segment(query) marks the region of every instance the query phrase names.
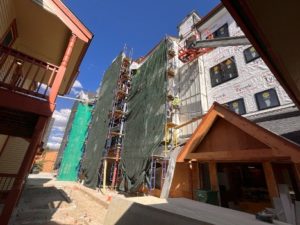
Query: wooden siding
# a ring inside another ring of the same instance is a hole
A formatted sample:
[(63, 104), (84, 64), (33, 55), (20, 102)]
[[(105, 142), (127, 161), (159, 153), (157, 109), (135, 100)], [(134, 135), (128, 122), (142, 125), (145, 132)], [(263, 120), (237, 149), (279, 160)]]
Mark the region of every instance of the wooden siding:
[(189, 163), (176, 163), (176, 165), (174, 175), (171, 186), (170, 191), (169, 197), (183, 197), (191, 199), (193, 198), (192, 188), (193, 185), (191, 167), (190, 169)]
[(6, 146), (0, 158), (0, 173), (17, 174), (24, 157), (29, 145), (29, 142), (22, 138), (17, 137), (13, 137), (11, 136), (8, 141)]
[(0, 38), (1, 40), (3, 36), (8, 29), (12, 22), (15, 17), (15, 11), (13, 5), (13, 1), (11, 0), (1, 0), (0, 3), (0, 22), (1, 20), (0, 27)]

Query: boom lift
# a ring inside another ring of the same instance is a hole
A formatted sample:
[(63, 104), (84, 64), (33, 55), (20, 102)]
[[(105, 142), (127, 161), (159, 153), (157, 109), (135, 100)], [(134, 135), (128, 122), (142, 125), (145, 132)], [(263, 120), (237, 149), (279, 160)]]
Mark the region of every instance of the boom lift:
[(250, 45), (250, 43), (248, 39), (244, 36), (236, 36), (232, 37), (226, 37), (216, 38), (204, 40), (195, 40), (196, 38), (195, 36), (194, 40), (190, 40), (187, 42), (185, 47), (179, 50), (178, 58), (184, 63), (187, 63), (204, 54), (209, 52), (215, 48), (218, 47), (236, 46), (243, 45)]

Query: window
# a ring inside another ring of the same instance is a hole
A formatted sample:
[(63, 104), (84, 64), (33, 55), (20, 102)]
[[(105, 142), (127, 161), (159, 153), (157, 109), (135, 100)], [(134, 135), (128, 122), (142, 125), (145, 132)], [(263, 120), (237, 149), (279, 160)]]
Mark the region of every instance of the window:
[(253, 46), (250, 47), (244, 50), (244, 56), (246, 63), (247, 63), (251, 62), (260, 57), (256, 50)]
[(226, 23), (214, 32), (206, 37), (206, 39), (220, 38), (223, 37), (229, 37), (229, 35), (228, 24)]
[(241, 97), (241, 99), (239, 99), (223, 104), (226, 106), (232, 111), (240, 115), (242, 115), (246, 113), (244, 101)]
[(16, 23), (15, 20), (9, 28), (7, 32), (6, 32), (1, 40), (0, 44), (6, 47), (10, 47), (13, 44), (16, 39)]
[(190, 48), (193, 43), (197, 40), (196, 35), (193, 35), (189, 37), (185, 42), (185, 46), (188, 48)]
[(211, 84), (213, 88), (214, 87), (225, 82), (237, 77), (238, 75), (238, 74), (235, 62), (234, 57), (231, 57), (217, 65), (211, 68), (210, 69)]
[(270, 89), (259, 93), (255, 94), (255, 97), (258, 108), (260, 110), (266, 109), (278, 106), (280, 105), (278, 97), (276, 92), (275, 89)]

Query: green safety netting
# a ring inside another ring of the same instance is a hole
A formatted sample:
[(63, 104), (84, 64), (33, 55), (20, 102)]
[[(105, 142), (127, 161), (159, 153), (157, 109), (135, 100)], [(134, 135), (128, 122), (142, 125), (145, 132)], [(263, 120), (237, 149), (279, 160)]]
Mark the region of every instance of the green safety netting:
[(128, 97), (128, 113), (126, 121), (125, 129), (124, 148), (121, 154), (121, 167), (123, 171), (123, 179), (119, 189), (124, 191), (133, 192), (137, 191), (141, 184), (149, 180), (149, 174), (151, 155), (157, 151), (164, 136), (164, 129), (166, 121), (166, 111), (165, 107), (167, 91), (166, 82), (167, 54), (167, 41), (163, 40), (150, 55), (139, 69), (137, 74), (132, 78), (132, 88)]
[(81, 173), (84, 178), (86, 186), (93, 188), (97, 187), (99, 169), (101, 165), (101, 159), (105, 145), (108, 128), (109, 120), (108, 116), (109, 112), (112, 108), (112, 104), (114, 96), (114, 89), (116, 88), (120, 70), (123, 54), (120, 54), (113, 62), (107, 70), (104, 75), (98, 97), (93, 114), (93, 117), (91, 122), (91, 126), (87, 140), (85, 151), (82, 161), (81, 169)]
[(58, 180), (71, 181), (76, 181), (78, 176), (78, 172), (83, 150), (84, 143), (86, 138), (88, 127), (91, 117), (92, 110), (92, 106), (82, 103), (78, 103), (77, 110), (75, 114), (71, 128), (65, 150), (64, 150), (58, 177)]
[(71, 128), (75, 117), (75, 113), (76, 113), (79, 102), (75, 101), (77, 102), (74, 102), (71, 112), (71, 113), (68, 120), (64, 133), (63, 139), (60, 146), (56, 160), (54, 167), (54, 169), (59, 169), (60, 167), (63, 156), (63, 153), (65, 149), (68, 142), (68, 139)]

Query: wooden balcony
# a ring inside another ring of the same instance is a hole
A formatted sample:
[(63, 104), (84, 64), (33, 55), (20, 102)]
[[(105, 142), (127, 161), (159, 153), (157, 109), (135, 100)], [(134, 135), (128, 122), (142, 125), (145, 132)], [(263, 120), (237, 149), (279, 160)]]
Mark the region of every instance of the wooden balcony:
[(48, 100), (48, 97), (51, 91), (51, 88), (58, 70), (58, 66), (39, 60), (18, 51), (11, 48), (8, 48), (0, 45), (0, 89), (6, 89), (6, 90), (21, 94), (40, 99)]

